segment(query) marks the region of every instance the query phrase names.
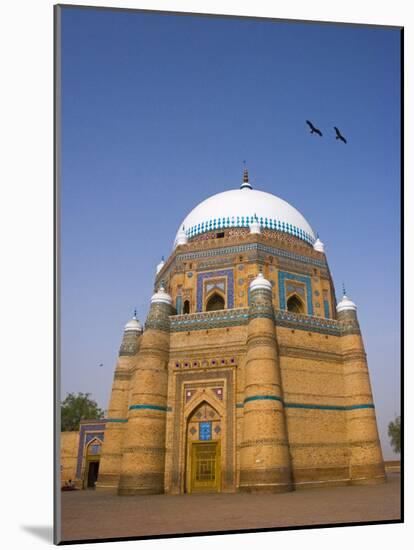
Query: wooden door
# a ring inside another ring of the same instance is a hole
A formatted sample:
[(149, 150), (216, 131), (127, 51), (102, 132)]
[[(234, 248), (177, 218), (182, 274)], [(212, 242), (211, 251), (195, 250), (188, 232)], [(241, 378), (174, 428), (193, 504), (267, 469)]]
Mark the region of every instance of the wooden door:
[(218, 441), (210, 441), (206, 442), (192, 442), (191, 457), (191, 492), (218, 492), (220, 487), (220, 449)]

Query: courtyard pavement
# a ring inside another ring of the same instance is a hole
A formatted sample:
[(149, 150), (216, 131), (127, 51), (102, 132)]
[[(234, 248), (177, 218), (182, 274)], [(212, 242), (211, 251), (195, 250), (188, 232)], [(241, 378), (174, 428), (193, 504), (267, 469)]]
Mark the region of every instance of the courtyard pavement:
[(311, 525), (380, 521), (400, 519), (400, 473), (388, 473), (388, 483), (370, 486), (352, 486), (310, 489), (280, 494), (248, 494), (242, 493), (226, 494), (161, 495), (121, 497), (92, 490), (62, 492), (62, 541), (122, 537), (138, 537), (168, 534), (195, 533)]

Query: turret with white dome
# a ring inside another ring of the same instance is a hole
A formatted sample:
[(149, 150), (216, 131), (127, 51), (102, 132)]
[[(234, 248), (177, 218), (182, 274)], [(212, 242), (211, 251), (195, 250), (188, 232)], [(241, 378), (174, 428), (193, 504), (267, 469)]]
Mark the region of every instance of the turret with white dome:
[(124, 332), (135, 332), (139, 333), (143, 331), (143, 327), (139, 320), (138, 320), (136, 315), (137, 315), (135, 310), (133, 318), (126, 324), (124, 328)]
[(151, 304), (159, 303), (163, 303), (168, 305), (172, 305), (172, 299), (170, 295), (166, 292), (164, 287), (160, 286), (159, 290), (155, 293), (153, 295), (151, 298)]
[(267, 290), (271, 291), (272, 290), (272, 286), (270, 282), (266, 279), (264, 277), (262, 272), (259, 272), (259, 273), (255, 279), (250, 283), (250, 291), (261, 290)]
[(355, 311), (358, 309), (357, 308), (354, 302), (349, 299), (346, 294), (344, 294), (340, 302), (337, 304), (336, 309), (338, 313), (345, 311)]

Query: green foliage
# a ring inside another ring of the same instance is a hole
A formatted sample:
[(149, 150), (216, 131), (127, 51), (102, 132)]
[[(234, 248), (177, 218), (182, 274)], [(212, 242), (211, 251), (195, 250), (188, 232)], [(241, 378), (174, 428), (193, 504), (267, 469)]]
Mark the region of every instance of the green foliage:
[(81, 420), (98, 419), (102, 419), (104, 416), (104, 411), (98, 407), (96, 401), (92, 400), (89, 393), (68, 393), (61, 405), (61, 431), (78, 431)]
[(400, 453), (400, 416), (396, 417), (396, 418), (394, 422), (390, 422), (388, 426), (388, 434), (390, 438), (391, 444), (393, 448), (395, 453)]

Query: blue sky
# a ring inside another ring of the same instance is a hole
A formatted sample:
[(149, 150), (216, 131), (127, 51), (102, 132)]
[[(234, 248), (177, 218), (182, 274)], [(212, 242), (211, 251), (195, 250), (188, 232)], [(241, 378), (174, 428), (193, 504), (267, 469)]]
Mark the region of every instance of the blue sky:
[[(107, 409), (114, 368), (123, 330), (135, 307), (144, 322), (154, 282), (155, 268), (162, 255), (168, 256), (180, 221), (200, 201), (215, 193), (239, 187), (244, 158), (248, 165), (253, 187), (279, 195), (301, 211), (325, 244), (327, 256), (339, 299), (343, 280), (349, 296), (356, 302), (367, 352), (384, 458), (394, 457), (388, 442), (387, 423), (399, 412), (400, 328), (400, 35), (397, 29), (137, 13), (88, 9), (66, 8), (62, 9), (62, 170), (61, 174), (62, 272), (62, 396), (71, 391), (90, 392), (102, 408)], [(310, 135), (304, 120), (310, 119), (323, 131), (323, 138)], [(335, 141), (333, 126), (338, 126), (349, 141), (346, 145)]]

